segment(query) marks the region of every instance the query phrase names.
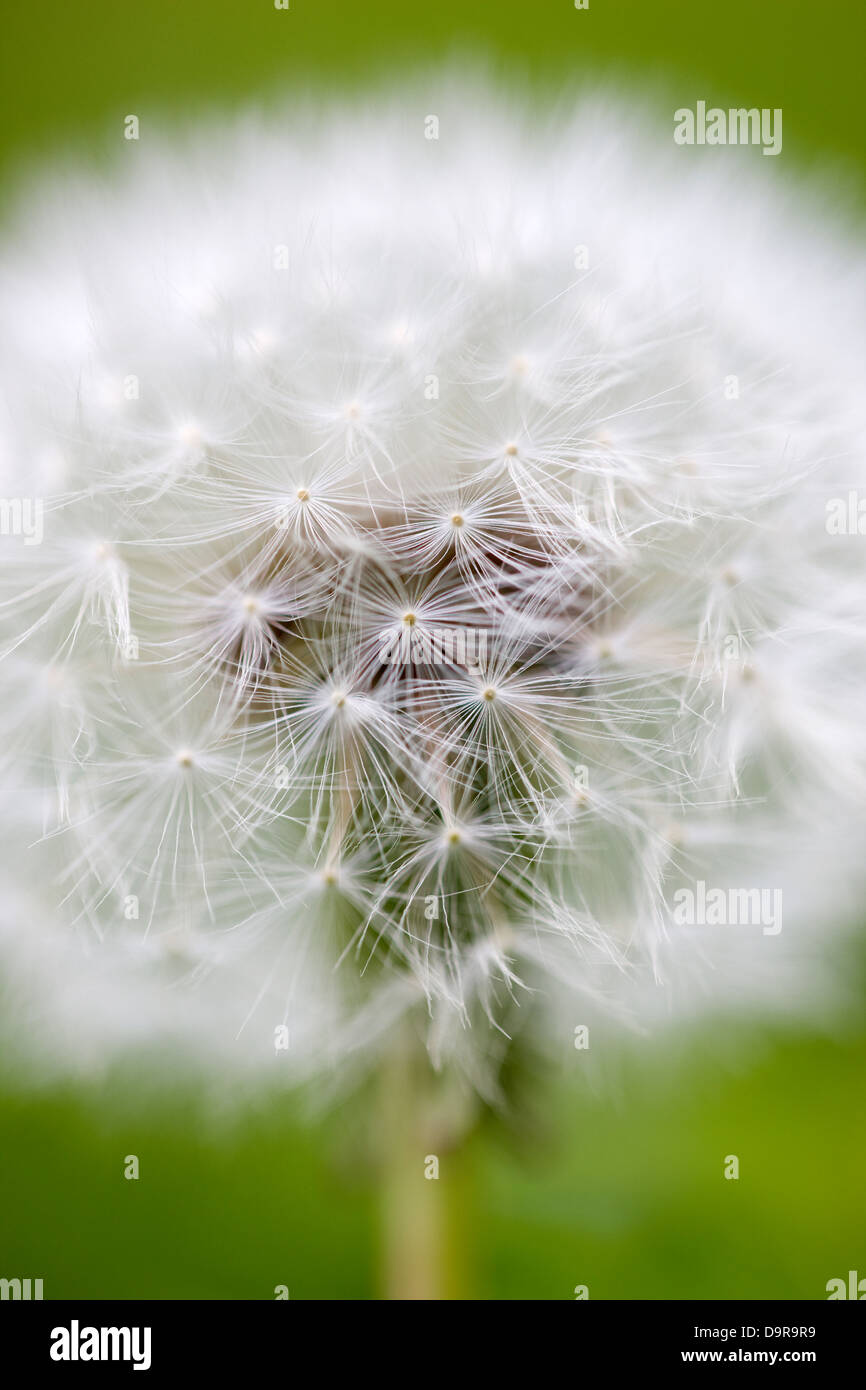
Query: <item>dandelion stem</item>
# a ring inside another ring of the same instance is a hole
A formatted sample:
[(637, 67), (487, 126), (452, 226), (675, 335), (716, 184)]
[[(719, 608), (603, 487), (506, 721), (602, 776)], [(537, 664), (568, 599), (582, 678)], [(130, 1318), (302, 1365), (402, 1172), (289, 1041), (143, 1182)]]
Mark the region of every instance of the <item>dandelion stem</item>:
[(429, 1081), (426, 1086), (422, 1061), (405, 1037), (399, 1038), (382, 1071), (383, 1158), (382, 1169), (382, 1286), (385, 1299), (401, 1301), (434, 1301), (466, 1298), (465, 1221), (467, 1162), (462, 1146), (456, 1146), (442, 1127), (435, 1134), (429, 1123)]

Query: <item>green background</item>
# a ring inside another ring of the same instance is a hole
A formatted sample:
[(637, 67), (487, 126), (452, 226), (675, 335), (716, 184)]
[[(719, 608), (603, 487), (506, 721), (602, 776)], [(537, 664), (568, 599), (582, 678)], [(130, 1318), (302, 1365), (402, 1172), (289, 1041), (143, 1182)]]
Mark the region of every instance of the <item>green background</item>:
[[(491, 1123), (474, 1138), (461, 1179), (460, 1233), (468, 1297), (571, 1299), (575, 1284), (589, 1284), (591, 1298), (824, 1298), (826, 1280), (866, 1266), (863, 1182), (865, 1027), (862, 1020), (834, 1039), (778, 1027), (745, 1038), (734, 1020), (676, 1040), (644, 1044), (589, 1081), (579, 1052), (543, 1102), (547, 1123), (522, 1144)], [(711, 7), (688, 0), (590, 0), (590, 10), (576, 12), (571, 0), (292, 1), (289, 12), (275, 11), (271, 0), (87, 0), (87, 4), (42, 0), (4, 15), (0, 83), (0, 164), (11, 183), (60, 148), (102, 155), (115, 143), (127, 112), (181, 115), (317, 84), (341, 87), (466, 50), (545, 92), (574, 77), (611, 72), (648, 95), (662, 118), (702, 97), (712, 104), (784, 108), (784, 166), (820, 172), (832, 198), (842, 190), (862, 204), (866, 158), (863, 106), (863, 8), (858, 0), (729, 0)], [(218, 1124), (191, 1092), (146, 1099), (128, 1074), (96, 1088), (54, 1087), (29, 1095), (9, 1081), (0, 1094), (0, 1277), (43, 1277), (47, 1297), (271, 1298), (276, 1284), (288, 1284), (292, 1298), (376, 1298), (378, 1198), (366, 1159), (354, 1155), (350, 1114), (304, 1124), (283, 1099), (262, 1103)], [(123, 1180), (123, 1158), (133, 1152), (142, 1160), (139, 1182)], [(724, 1157), (739, 1155), (740, 1180), (723, 1180)]]
[(856, 0), (718, 0), (714, 5), (688, 0), (591, 0), (587, 11), (576, 11), (572, 0), (292, 0), (289, 11), (276, 11), (271, 0), (85, 0), (43, 0), (5, 13), (0, 71), (0, 156), (12, 161), (65, 144), (118, 138), (123, 115), (154, 110), (185, 113), (199, 103), (239, 104), (269, 92), (321, 82), (344, 85), (469, 50), (489, 64), (546, 84), (581, 73), (613, 73), (654, 89), (659, 113), (670, 122), (671, 108), (705, 98), (709, 104), (784, 108), (784, 161), (826, 167), (828, 157), (845, 159), (862, 182), (866, 152), (863, 92), (863, 61), (866, 9)]

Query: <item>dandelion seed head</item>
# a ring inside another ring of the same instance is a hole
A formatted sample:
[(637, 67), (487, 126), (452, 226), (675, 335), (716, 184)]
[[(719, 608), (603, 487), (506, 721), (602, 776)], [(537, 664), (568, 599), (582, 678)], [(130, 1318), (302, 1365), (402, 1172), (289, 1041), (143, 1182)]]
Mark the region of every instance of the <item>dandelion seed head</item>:
[[(540, 126), (509, 94), (440, 74), (455, 119), (421, 174), (417, 99), (410, 88), (355, 107), (317, 107), (305, 141), (271, 118), (144, 141), (134, 167), (97, 184), (73, 169), (60, 193), (30, 196), (0, 250), (1, 361), (11, 389), (0, 423), (0, 470), (7, 499), (41, 489), (42, 541), (5, 534), (0, 623), (7, 813), (0, 948), (21, 1056), (86, 1069), (121, 1051), (166, 1042), (198, 1066), (274, 1079), (273, 1026), (291, 1023), (285, 1076), (355, 1075), (395, 1042), (406, 1016), (432, 1058), (496, 1104), (510, 1049), (530, 1044), (561, 1056), (579, 1021), (649, 1026), (722, 1008), (818, 1007), (837, 988), (829, 943), (857, 906), (862, 873), (855, 829), (865, 793), (866, 572), (859, 556), (824, 527), (825, 500), (864, 485), (861, 387), (863, 262), (842, 222), (816, 218), (808, 192), (684, 152), (611, 99), (592, 95)], [(675, 893), (699, 881), (731, 890), (784, 889), (783, 932), (678, 924)], [(590, 266), (575, 277), (574, 245), (587, 247)], [(51, 1015), (53, 1051), (31, 1021)]]

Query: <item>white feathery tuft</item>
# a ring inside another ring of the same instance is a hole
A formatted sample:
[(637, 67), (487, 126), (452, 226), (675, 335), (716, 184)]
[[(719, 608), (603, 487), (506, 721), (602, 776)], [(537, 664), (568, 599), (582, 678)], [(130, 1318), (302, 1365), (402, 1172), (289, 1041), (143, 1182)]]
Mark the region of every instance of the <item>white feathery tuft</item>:
[[(494, 1101), (503, 1057), (519, 1042), (568, 1049), (575, 1026), (602, 1016), (636, 1022), (745, 1002), (788, 1009), (826, 1001), (836, 960), (827, 932), (849, 919), (863, 875), (855, 829), (866, 791), (864, 540), (827, 534), (827, 499), (866, 483), (862, 453), (863, 263), (844, 229), (815, 219), (808, 198), (768, 173), (679, 148), (615, 100), (593, 96), (542, 125), (493, 89), (442, 77), (441, 135), (430, 142), (411, 90), (328, 113), (296, 105), (277, 117), (145, 140), (106, 184), (77, 171), (26, 199), (0, 253), (5, 408), (0, 425), (3, 489), (44, 507), (41, 544), (5, 534), (0, 643), (8, 795), (0, 953), (20, 1055), (93, 1070), (127, 1049), (168, 1041), (186, 1057), (274, 1076), (275, 1031), (288, 1029), (285, 1069), (294, 1078), (366, 1065), (410, 1020), (438, 1066), (454, 1065)], [(679, 920), (677, 891), (703, 884), (734, 893), (759, 888), (784, 893), (784, 925)]]

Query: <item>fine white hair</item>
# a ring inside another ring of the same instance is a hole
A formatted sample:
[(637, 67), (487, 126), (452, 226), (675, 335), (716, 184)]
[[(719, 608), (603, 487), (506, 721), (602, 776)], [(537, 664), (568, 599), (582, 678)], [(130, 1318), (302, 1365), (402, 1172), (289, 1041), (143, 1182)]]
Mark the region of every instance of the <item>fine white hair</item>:
[[(5, 796), (0, 943), (10, 1037), (22, 1058), (92, 1070), (127, 1050), (170, 1044), (182, 1057), (267, 1078), (356, 1071), (408, 1026), (424, 1039), (436, 1066), (453, 1065), (495, 1101), (502, 1062), (518, 1041), (566, 1050), (577, 1026), (608, 1016), (639, 1025), (746, 1002), (762, 1010), (825, 1004), (839, 984), (832, 930), (851, 920), (863, 874), (856, 826), (866, 797), (864, 537), (831, 533), (827, 505), (863, 488), (863, 262), (850, 231), (756, 151), (683, 148), (616, 97), (586, 96), (542, 117), (489, 83), (441, 77), (435, 125), (411, 88), (342, 106), (318, 102), (178, 135), (143, 130), (104, 176), (73, 169), (29, 190), (0, 249), (2, 555), (0, 638)], [(677, 918), (676, 893), (783, 893), (784, 921)], [(15, 500), (42, 509), (40, 542), (15, 527)]]

